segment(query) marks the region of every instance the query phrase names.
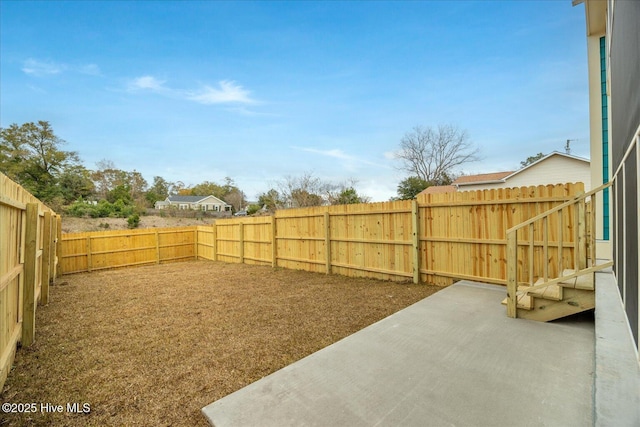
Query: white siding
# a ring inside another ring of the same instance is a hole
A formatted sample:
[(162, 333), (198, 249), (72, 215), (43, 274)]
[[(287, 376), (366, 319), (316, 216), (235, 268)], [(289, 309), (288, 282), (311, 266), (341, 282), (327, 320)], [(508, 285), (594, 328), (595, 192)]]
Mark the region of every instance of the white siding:
[(514, 175), (503, 183), (489, 184), (463, 185), (459, 186), (459, 191), (465, 191), (517, 187), (580, 182), (584, 183), (586, 192), (591, 189), (591, 177), (590, 164), (584, 161), (563, 156), (556, 155), (550, 157), (539, 163), (531, 166)]

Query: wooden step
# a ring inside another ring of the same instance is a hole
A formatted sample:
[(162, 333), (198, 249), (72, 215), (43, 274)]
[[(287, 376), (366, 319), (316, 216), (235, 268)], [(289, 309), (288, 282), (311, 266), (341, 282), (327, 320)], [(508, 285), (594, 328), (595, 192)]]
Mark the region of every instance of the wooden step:
[[(589, 273), (564, 281), (560, 282), (560, 286), (570, 288), (588, 290), (594, 290), (594, 273)], [(562, 275), (563, 276), (567, 276), (575, 273), (575, 270), (571, 269), (564, 269)]]
[[(531, 291), (529, 294), (537, 298), (541, 298), (554, 301), (561, 301), (563, 296), (562, 287), (557, 284), (553, 284), (546, 287)], [(544, 279), (540, 278), (534, 285), (535, 286), (539, 285), (544, 283)]]
[[(534, 306), (534, 298), (530, 295), (517, 295), (517, 309), (532, 310)], [(517, 291), (522, 291), (526, 290), (529, 286), (519, 286)], [(507, 305), (508, 301), (508, 297), (501, 302), (503, 305)]]
[(595, 308), (595, 291), (567, 288), (562, 290), (564, 294), (562, 301), (552, 301), (540, 298), (534, 298), (534, 308), (531, 310), (517, 310), (517, 318), (546, 322)]

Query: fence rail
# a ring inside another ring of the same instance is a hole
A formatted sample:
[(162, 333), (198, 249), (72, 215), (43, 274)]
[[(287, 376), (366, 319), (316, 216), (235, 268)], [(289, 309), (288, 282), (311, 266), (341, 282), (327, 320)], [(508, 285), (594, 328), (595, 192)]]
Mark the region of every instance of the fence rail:
[(49, 298), (49, 284), (57, 276), (57, 245), (60, 235), (60, 217), (20, 186), (0, 172), (0, 390), (2, 388), (15, 356), (16, 347), (19, 342), (24, 346), (29, 346), (35, 339), (35, 314), (38, 303), (47, 305)]
[[(507, 243), (506, 230), (567, 201), (583, 191), (583, 184), (570, 184), (428, 195), (420, 196), (417, 200), (283, 210), (269, 217), (220, 219), (213, 225), (151, 230), (113, 231), (64, 235), (62, 241), (61, 271), (67, 273), (193, 259), (206, 259), (228, 262), (254, 264), (352, 276), (371, 277), (386, 280), (403, 280), (447, 285), (458, 279), (467, 279), (507, 285)], [(557, 218), (549, 220), (547, 233), (540, 227), (532, 231), (524, 230), (519, 238), (517, 248), (520, 257), (557, 260), (560, 256), (566, 268), (571, 268), (575, 255), (574, 229), (577, 225), (575, 208), (570, 206)], [(526, 267), (519, 270), (519, 281), (526, 282), (531, 276), (554, 275), (556, 263), (548, 263), (546, 272)]]

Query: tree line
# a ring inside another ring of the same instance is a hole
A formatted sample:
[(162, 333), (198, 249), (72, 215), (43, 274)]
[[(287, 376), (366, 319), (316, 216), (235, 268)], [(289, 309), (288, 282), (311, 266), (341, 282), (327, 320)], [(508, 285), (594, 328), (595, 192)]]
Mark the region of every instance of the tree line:
[(155, 175), (151, 184), (137, 170), (127, 171), (117, 168), (112, 161), (104, 160), (98, 162), (95, 169), (89, 169), (83, 165), (77, 152), (64, 150), (65, 141), (55, 134), (49, 122), (39, 121), (13, 125), (0, 129), (0, 171), (21, 185), (36, 197), (57, 211), (65, 212), (77, 216), (93, 216), (98, 217), (113, 216), (126, 217), (154, 206), (156, 201), (164, 200), (171, 195), (214, 196), (233, 206), (234, 211), (247, 210), (251, 213), (265, 207), (269, 210), (284, 208), (367, 202), (368, 198), (358, 194), (354, 187), (355, 181), (343, 184), (335, 184), (321, 180), (310, 172), (300, 177), (286, 177), (274, 184), (273, 188), (259, 195), (257, 204), (249, 207), (246, 195), (229, 176), (221, 183), (206, 181), (189, 187), (180, 181), (172, 182)]
[[(309, 172), (299, 176), (286, 176), (273, 184), (269, 190), (259, 195), (257, 203), (248, 206), (246, 195), (229, 176), (221, 183), (206, 181), (189, 187), (180, 181), (172, 182), (155, 175), (151, 184), (138, 172), (121, 170), (109, 159), (98, 162), (95, 169), (89, 169), (83, 165), (77, 152), (64, 150), (65, 141), (55, 134), (49, 122), (40, 121), (0, 128), (0, 171), (21, 185), (39, 199), (57, 211), (78, 216), (113, 216), (128, 217), (138, 214), (171, 195), (214, 196), (233, 206), (234, 211), (246, 210), (249, 215), (262, 208), (272, 211), (277, 209), (341, 204), (364, 203), (371, 201), (368, 197), (357, 192), (355, 179), (336, 184), (322, 179)], [(400, 169), (410, 174), (397, 187), (397, 196), (393, 200), (416, 198), (417, 194), (432, 185), (448, 185), (456, 176), (454, 170), (464, 164), (478, 159), (478, 150), (473, 147), (466, 132), (453, 125), (442, 125), (435, 129), (428, 127), (416, 127), (402, 138), (396, 157), (401, 163)]]

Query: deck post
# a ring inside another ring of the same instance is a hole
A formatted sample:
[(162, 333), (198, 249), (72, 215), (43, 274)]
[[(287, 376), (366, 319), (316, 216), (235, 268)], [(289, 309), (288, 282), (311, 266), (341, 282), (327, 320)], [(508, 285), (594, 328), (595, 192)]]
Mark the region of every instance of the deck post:
[(577, 270), (582, 270), (587, 268), (587, 240), (586, 217), (585, 200), (583, 199), (577, 203), (578, 221), (577, 225), (578, 231), (578, 239), (576, 243), (576, 247), (578, 255), (578, 264), (576, 267)]
[(517, 267), (517, 230), (507, 234), (507, 316), (513, 318), (517, 318), (517, 274), (518, 276)]

